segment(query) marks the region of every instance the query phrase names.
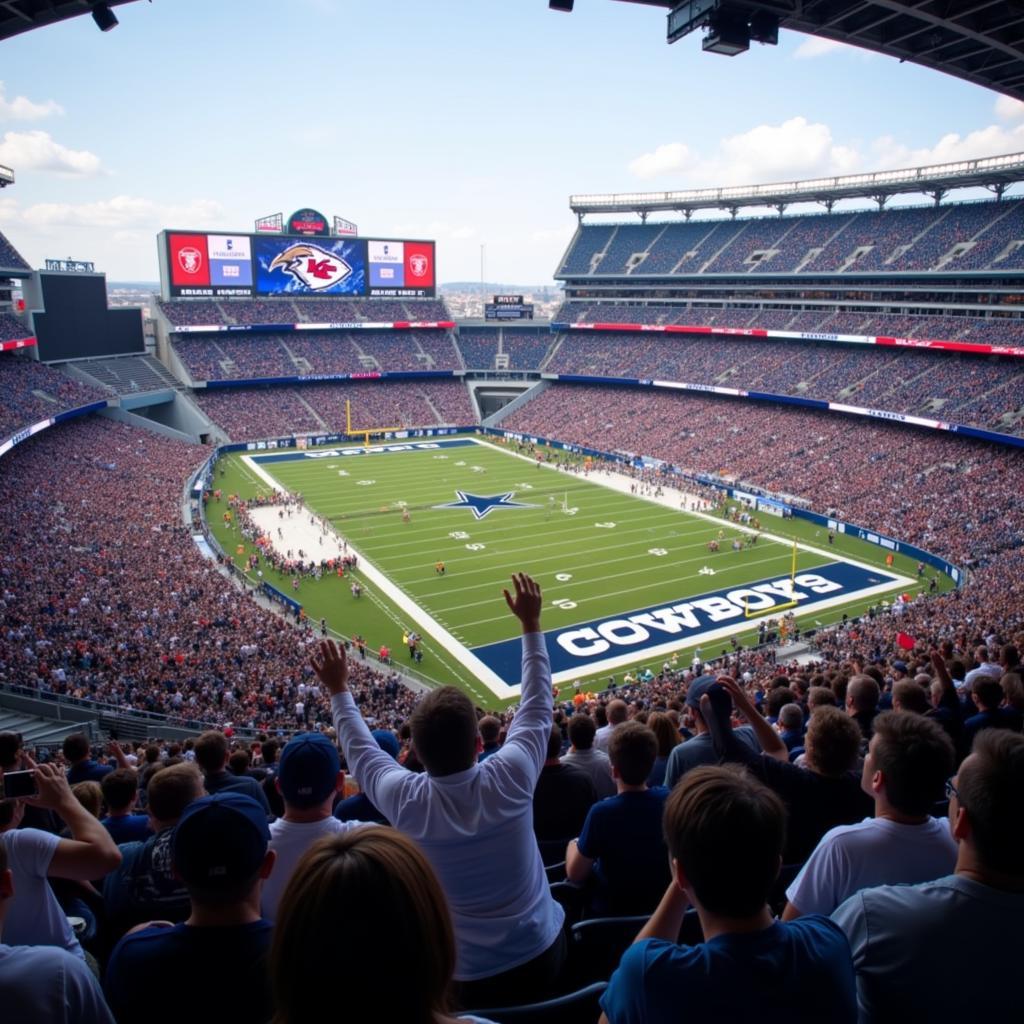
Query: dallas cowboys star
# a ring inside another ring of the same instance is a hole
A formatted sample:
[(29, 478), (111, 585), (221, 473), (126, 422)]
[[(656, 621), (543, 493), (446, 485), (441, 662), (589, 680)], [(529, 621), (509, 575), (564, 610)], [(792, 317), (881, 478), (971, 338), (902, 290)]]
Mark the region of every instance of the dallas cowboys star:
[(498, 495), (483, 496), (455, 490), (459, 500), (434, 506), (435, 509), (454, 508), (470, 508), (477, 520), (484, 518), (494, 509), (509, 508), (513, 509), (534, 508), (539, 506), (510, 500), (515, 497), (515, 492), (510, 492)]

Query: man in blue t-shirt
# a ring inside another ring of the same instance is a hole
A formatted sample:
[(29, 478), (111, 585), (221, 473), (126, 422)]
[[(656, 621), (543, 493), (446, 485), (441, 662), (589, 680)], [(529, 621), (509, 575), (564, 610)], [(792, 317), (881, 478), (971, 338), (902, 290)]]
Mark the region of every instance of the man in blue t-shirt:
[(136, 772), (129, 768), (121, 768), (105, 775), (101, 783), (104, 801), (108, 812), (101, 822), (118, 845), (139, 841), (144, 841), (152, 835), (147, 815), (134, 813), (138, 797), (138, 778)]
[(662, 829), (662, 817), (668, 791), (663, 787), (648, 788), (647, 781), (657, 755), (657, 738), (652, 730), (639, 722), (625, 722), (616, 727), (610, 736), (608, 752), (618, 795), (597, 802), (589, 809), (579, 837), (569, 843), (566, 853), (567, 880), (578, 884), (595, 877), (598, 886), (590, 904), (592, 913), (622, 915), (648, 913), (656, 906), (670, 879), (667, 854)]
[[(656, 911), (624, 955), (601, 1000), (603, 1024), (667, 1024), (684, 1018), (690, 1023), (751, 1020), (761, 1024), (829, 1021), (833, 1024), (852, 1024), (856, 1019), (856, 998), (851, 951), (843, 933), (829, 919), (812, 914), (789, 924), (775, 921), (766, 900), (781, 867), (786, 813), (780, 798), (740, 768), (703, 766), (690, 770), (666, 800), (664, 825), (672, 860), (672, 881)], [(706, 941), (693, 947), (676, 943), (688, 904), (695, 905)]]
[[(105, 989), (110, 1006), (119, 1021), (144, 1020), (149, 1024), (176, 1024), (194, 1014), (197, 993), (202, 1001), (202, 1019), (268, 1020), (273, 1010), (265, 964), (273, 928), (260, 914), (261, 883), (273, 868), (275, 853), (267, 849), (270, 836), (263, 806), (247, 795), (229, 790), (193, 801), (184, 811), (171, 837), (171, 854), (174, 870), (187, 886), (192, 910), (185, 923), (156, 922), (119, 940), (108, 962)], [(168, 984), (168, 978), (183, 982), (177, 987)]]
[(71, 786), (84, 781), (94, 781), (101, 782), (104, 776), (114, 770), (110, 765), (102, 765), (91, 758), (91, 747), (88, 737), (82, 733), (77, 733), (66, 736), (61, 747), (64, 756), (70, 766), (67, 772), (68, 781)]

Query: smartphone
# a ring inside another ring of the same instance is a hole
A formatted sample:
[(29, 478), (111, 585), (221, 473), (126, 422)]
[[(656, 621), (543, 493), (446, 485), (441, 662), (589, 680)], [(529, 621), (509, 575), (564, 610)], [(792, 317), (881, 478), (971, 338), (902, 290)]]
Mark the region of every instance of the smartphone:
[(5, 772), (0, 783), (0, 799), (15, 799), (36, 796), (38, 792), (36, 782), (34, 769), (11, 772)]

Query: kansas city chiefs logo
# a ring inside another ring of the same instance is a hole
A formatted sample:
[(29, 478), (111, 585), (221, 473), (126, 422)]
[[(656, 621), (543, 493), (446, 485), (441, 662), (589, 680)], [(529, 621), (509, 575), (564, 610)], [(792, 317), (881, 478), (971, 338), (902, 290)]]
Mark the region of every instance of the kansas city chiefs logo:
[(179, 264), (184, 272), (191, 275), (196, 273), (200, 269), (202, 262), (202, 255), (198, 249), (194, 247), (182, 247), (178, 253), (178, 258)]
[(280, 269), (311, 290), (321, 290), (329, 288), (343, 281), (353, 272), (351, 266), (342, 258), (315, 245), (304, 243), (299, 243), (289, 247), (276, 256), (270, 265), (269, 270)]
[(414, 277), (422, 277), (426, 275), (428, 268), (428, 261), (426, 256), (421, 254), (413, 254), (409, 260), (410, 271)]

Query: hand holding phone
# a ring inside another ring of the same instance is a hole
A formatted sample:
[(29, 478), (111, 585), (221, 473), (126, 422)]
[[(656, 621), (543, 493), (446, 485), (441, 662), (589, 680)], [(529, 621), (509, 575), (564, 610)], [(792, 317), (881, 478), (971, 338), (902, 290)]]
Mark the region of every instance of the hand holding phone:
[(35, 769), (0, 773), (0, 799), (21, 799), (33, 797), (38, 794)]

